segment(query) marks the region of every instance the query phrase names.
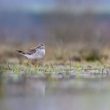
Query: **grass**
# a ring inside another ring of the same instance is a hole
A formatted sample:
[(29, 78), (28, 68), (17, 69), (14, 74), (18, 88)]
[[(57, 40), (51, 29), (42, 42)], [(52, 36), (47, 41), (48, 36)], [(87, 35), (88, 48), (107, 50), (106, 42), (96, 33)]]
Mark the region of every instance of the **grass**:
[(77, 63), (72, 62), (71, 66), (71, 68), (69, 64), (61, 65), (52, 64), (50, 65), (51, 64), (47, 65), (49, 64), (44, 64), (44, 66), (36, 66), (36, 67), (32, 65), (27, 65), (29, 66), (22, 64), (23, 65), (19, 64), (12, 64), (8, 63), (4, 65), (1, 66), (1, 71), (5, 73), (11, 73), (15, 74), (19, 76), (22, 73), (26, 73), (27, 76), (32, 76), (43, 77), (51, 79), (57, 79), (65, 77), (72, 77), (72, 75), (75, 75), (75, 77), (80, 78), (81, 75), (86, 73), (87, 74), (93, 74), (95, 75), (100, 73), (102, 76), (102, 72), (103, 70), (105, 71), (110, 68), (109, 65), (102, 65), (101, 63), (97, 62), (91, 63), (93, 62), (89, 63), (84, 63), (86, 62), (82, 63), (78, 62)]
[(110, 61), (109, 56), (108, 50), (106, 49), (104, 50), (103, 48), (100, 52), (100, 50), (92, 49), (78, 49), (74, 50), (71, 45), (71, 48), (67, 47), (59, 48), (52, 47), (48, 48), (46, 54), (47, 52), (43, 66), (36, 66), (31, 64), (27, 65), (27, 60), (23, 57), (19, 55), (14, 51), (11, 50), (13, 49), (7, 49), (7, 47), (5, 51), (5, 49), (2, 50), (1, 48), (0, 57), (2, 57), (0, 60), (1, 63), (0, 68), (0, 73), (12, 73), (18, 75), (21, 73), (25, 73), (28, 75), (33, 75), (49, 77), (58, 76), (68, 76), (75, 73), (77, 77), (84, 73), (84, 71), (89, 70), (88, 73), (88, 74), (93, 70), (95, 70), (101, 73), (102, 69), (108, 69), (109, 67), (109, 63), (106, 61)]

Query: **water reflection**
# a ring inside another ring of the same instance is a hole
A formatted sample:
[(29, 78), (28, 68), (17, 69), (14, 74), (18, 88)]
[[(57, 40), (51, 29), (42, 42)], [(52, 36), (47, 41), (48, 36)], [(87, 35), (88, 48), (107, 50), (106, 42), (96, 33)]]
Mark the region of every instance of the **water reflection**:
[(109, 110), (110, 106), (109, 104), (110, 100), (110, 83), (109, 79), (79, 79), (69, 80), (55, 81), (35, 80), (33, 80), (29, 79), (24, 82), (20, 83), (10, 83), (6, 82), (0, 85), (0, 96), (4, 96), (2, 97), (0, 97), (0, 110), (44, 110), (89, 110), (87, 109), (92, 110), (94, 109), (99, 110)]

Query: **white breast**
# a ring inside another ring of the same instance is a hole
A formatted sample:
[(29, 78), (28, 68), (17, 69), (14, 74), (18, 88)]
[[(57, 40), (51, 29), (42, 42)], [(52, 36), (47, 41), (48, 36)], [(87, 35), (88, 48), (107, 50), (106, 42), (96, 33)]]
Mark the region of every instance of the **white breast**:
[(35, 53), (31, 55), (24, 55), (29, 59), (40, 59), (44, 58), (45, 54), (45, 49), (37, 49)]

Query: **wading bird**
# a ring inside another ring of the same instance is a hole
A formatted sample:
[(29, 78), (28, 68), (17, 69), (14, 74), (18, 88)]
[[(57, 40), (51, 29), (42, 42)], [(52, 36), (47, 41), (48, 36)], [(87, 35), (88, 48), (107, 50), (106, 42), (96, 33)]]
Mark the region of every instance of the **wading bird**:
[(43, 60), (45, 56), (45, 45), (43, 44), (41, 44), (36, 47), (27, 51), (17, 50), (18, 53), (24, 56), (29, 60), (34, 61), (39, 60)]

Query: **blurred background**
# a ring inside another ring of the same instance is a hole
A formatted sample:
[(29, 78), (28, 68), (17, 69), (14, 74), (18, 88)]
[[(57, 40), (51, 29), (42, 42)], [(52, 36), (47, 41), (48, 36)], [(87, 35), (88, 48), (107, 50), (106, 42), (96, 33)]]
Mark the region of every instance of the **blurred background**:
[(87, 42), (91, 43), (91, 45), (95, 43), (99, 45), (105, 45), (109, 44), (110, 39), (109, 35), (110, 33), (109, 29), (110, 23), (110, 1), (108, 0), (56, 0), (6, 0), (0, 0), (0, 39), (1, 43), (5, 42), (9, 43), (16, 42), (25, 42), (36, 41), (40, 42), (44, 41), (53, 42), (61, 40), (64, 42), (66, 41), (66, 43), (73, 42)]
[(36, 44), (43, 42), (50, 48), (49, 44), (56, 48), (57, 45), (58, 49), (60, 47), (66, 49), (68, 46), (71, 51), (71, 49), (76, 50), (80, 48), (88, 48), (98, 50), (105, 50), (101, 53), (107, 53), (109, 49), (110, 35), (110, 1), (108, 0), (56, 0), (0, 0), (0, 42), (1, 48), (6, 49), (7, 47), (12, 46), (11, 48), (16, 46), (16, 48), (23, 48), (24, 46), (28, 48), (29, 47), (36, 46)]
[[(110, 110), (110, 77), (109, 79), (110, 71), (110, 18), (110, 0), (0, 0), (0, 110), (53, 110)], [(28, 63), (27, 59), (26, 59), (15, 51), (19, 49), (24, 50), (34, 47), (40, 43), (46, 43), (46, 56), (44, 60), (44, 65), (40, 67), (35, 66)], [(27, 78), (26, 76), (30, 75), (33, 78)], [(56, 79), (51, 79), (52, 74)], [(106, 78), (103, 78), (104, 74), (106, 76)], [(65, 76), (67, 79), (66, 81)]]

